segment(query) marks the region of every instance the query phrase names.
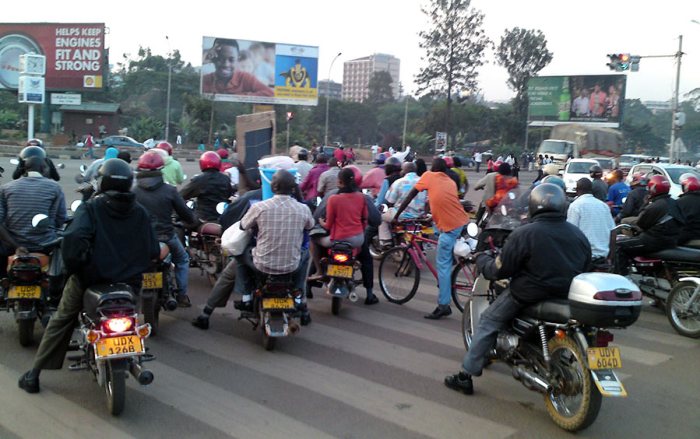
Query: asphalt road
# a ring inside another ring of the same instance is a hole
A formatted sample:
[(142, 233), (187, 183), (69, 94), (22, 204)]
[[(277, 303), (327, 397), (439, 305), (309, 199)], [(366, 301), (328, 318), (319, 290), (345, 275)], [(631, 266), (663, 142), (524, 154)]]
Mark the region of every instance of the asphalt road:
[[(20, 348), (12, 314), (0, 314), (0, 438), (45, 437), (65, 438), (99, 437), (306, 438), (453, 438), (462, 437), (489, 438), (512, 437), (551, 438), (572, 437), (552, 424), (546, 414), (541, 397), (518, 384), (502, 364), (495, 364), (475, 381), (476, 393), (471, 398), (443, 387), (443, 377), (458, 370), (464, 350), (460, 337), (460, 312), (440, 321), (428, 321), (421, 317), (435, 307), (437, 292), (435, 279), (424, 273), (416, 298), (402, 306), (387, 303), (374, 283), (382, 303), (372, 307), (345, 302), (338, 317), (331, 314), (330, 300), (318, 288), (309, 303), (314, 322), (294, 337), (278, 341), (275, 352), (266, 352), (260, 344), (260, 331), (252, 331), (249, 323), (238, 320), (231, 304), (214, 312), (208, 332), (195, 329), (189, 323), (199, 312), (211, 288), (206, 278), (194, 269), (190, 271), (190, 293), (194, 307), (162, 314), (160, 335), (146, 341), (158, 360), (148, 364), (156, 376), (152, 385), (140, 388), (132, 378), (128, 380), (126, 409), (119, 419), (107, 414), (103, 393), (87, 372), (47, 371), (41, 375), (42, 392), (31, 396), (16, 388), (19, 375), (31, 365), (35, 348)], [(577, 438), (694, 438), (700, 431), (700, 387), (696, 373), (700, 358), (699, 341), (677, 336), (659, 310), (646, 306), (638, 322), (627, 330), (615, 331), (615, 345), (620, 346), (623, 360), (621, 375), (630, 397), (623, 399), (605, 399), (597, 421)], [(69, 162), (62, 174), (68, 201), (74, 198), (72, 176), (77, 172), (78, 162)], [(195, 163), (185, 163), (186, 172), (193, 176)]]

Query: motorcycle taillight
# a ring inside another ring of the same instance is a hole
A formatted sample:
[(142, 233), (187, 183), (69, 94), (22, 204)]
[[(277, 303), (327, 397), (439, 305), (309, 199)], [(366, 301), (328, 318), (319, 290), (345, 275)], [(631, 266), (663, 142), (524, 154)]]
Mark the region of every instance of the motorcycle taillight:
[(603, 330), (599, 330), (596, 335), (596, 347), (607, 347), (609, 343), (613, 341), (614, 337), (612, 333)]
[(349, 257), (347, 254), (339, 253), (334, 253), (332, 256), (333, 261), (340, 263), (344, 263), (348, 261)]
[(102, 328), (104, 332), (111, 333), (123, 333), (131, 330), (135, 323), (134, 318), (130, 317), (111, 317), (113, 318), (108, 318), (102, 322)]

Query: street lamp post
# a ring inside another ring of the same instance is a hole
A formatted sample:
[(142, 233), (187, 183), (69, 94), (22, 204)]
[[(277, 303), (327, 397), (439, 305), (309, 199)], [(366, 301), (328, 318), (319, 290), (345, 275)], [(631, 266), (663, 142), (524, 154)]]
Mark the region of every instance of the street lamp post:
[(328, 132), (329, 110), (330, 84), (330, 80), (331, 70), (334, 63), (342, 54), (342, 52), (338, 52), (338, 53), (333, 59), (330, 65), (329, 70), (326, 91), (326, 100), (325, 123), (325, 129), (324, 142), (324, 146), (328, 146)]
[(169, 139), (170, 110), (171, 88), (172, 65), (171, 58), (170, 46), (169, 41), (169, 37), (166, 35), (165, 37), (168, 42), (168, 47), (169, 51), (168, 56), (168, 81), (166, 103), (166, 113), (165, 136), (165, 140), (168, 141)]

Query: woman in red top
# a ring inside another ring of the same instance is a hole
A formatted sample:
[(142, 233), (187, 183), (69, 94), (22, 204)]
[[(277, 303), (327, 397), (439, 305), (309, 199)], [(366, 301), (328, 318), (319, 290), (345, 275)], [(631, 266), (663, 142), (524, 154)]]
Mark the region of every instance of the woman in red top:
[(329, 197), (326, 208), (326, 219), (321, 218), (319, 222), (324, 228), (330, 231), (330, 235), (315, 240), (316, 245), (313, 252), (317, 275), (313, 278), (320, 278), (321, 269), (320, 264), (320, 247), (328, 248), (336, 241), (348, 242), (354, 248), (360, 248), (364, 242), (364, 231), (367, 226), (367, 218), (368, 214), (366, 202), (364, 196), (359, 190), (355, 182), (355, 176), (352, 169), (344, 168), (338, 174), (338, 193)]

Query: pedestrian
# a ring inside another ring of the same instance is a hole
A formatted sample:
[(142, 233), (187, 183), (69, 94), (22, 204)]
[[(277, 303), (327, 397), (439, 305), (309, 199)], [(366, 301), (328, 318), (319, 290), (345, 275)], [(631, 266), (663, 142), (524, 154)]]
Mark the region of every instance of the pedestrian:
[(182, 138), (181, 134), (178, 133), (176, 137), (176, 145), (182, 145)]
[(205, 143), (204, 139), (200, 139), (199, 145), (198, 146), (198, 150), (201, 151), (205, 151)]
[(511, 167), (511, 175), (517, 179), (519, 177), (519, 173), (520, 167), (517, 158), (513, 157), (513, 163)]
[(481, 152), (477, 151), (476, 151), (473, 156), (474, 161), (476, 165), (476, 172), (479, 173), (483, 157)]
[(88, 157), (92, 159), (95, 159), (94, 152), (94, 140), (93, 136), (91, 132), (89, 132), (84, 143), (84, 145), (87, 150), (82, 156), (82, 158), (86, 158)]

